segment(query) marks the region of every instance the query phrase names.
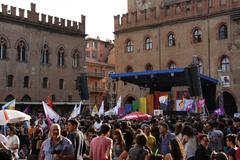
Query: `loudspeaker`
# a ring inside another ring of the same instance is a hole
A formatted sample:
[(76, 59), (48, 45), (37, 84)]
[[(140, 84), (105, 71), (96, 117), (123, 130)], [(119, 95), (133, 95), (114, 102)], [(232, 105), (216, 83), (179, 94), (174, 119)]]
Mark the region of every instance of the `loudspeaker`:
[(187, 67), (184, 69), (185, 75), (185, 77), (187, 81), (187, 83), (189, 87), (189, 92), (191, 96), (201, 96), (202, 94), (201, 83), (200, 79), (200, 75), (199, 70), (197, 66), (193, 65), (194, 66)]
[(79, 75), (77, 78), (76, 88), (78, 89), (80, 97), (82, 100), (88, 100), (89, 98), (88, 86), (87, 81), (87, 75), (86, 73), (82, 73), (80, 77)]

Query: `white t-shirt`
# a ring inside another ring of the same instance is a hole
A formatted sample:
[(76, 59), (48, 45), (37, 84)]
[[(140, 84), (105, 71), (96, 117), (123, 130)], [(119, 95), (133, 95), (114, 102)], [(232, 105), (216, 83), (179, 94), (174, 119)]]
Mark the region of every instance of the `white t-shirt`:
[(4, 135), (0, 133), (0, 142), (3, 142), (5, 145), (7, 143), (7, 139)]
[[(14, 136), (7, 136), (7, 143), (6, 144), (8, 148), (12, 148), (13, 147), (11, 146), (18, 144), (16, 145), (20, 146), (20, 141), (17, 135), (12, 135)], [(13, 149), (15, 150), (12, 149), (11, 150), (14, 154), (16, 158), (19, 158), (18, 153), (18, 149)]]
[(97, 121), (95, 121), (94, 126), (95, 130), (99, 130), (100, 129), (102, 125), (102, 120), (99, 124)]

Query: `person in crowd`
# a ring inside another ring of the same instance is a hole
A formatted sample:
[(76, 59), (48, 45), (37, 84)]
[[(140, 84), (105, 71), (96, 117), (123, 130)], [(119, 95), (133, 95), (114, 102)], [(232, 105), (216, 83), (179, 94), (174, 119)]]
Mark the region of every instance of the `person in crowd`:
[(182, 139), (182, 130), (183, 126), (182, 123), (178, 122), (177, 122), (175, 127), (175, 131), (174, 132), (177, 138), (180, 140)]
[(192, 127), (190, 125), (186, 125), (183, 127), (182, 134), (182, 142), (184, 146), (186, 155), (186, 160), (194, 160), (196, 149), (197, 151), (197, 140)]
[(151, 130), (149, 125), (143, 124), (144, 125), (140, 127), (143, 129), (143, 133), (146, 135), (147, 139), (147, 146), (152, 150), (150, 151), (154, 152), (156, 148), (156, 138), (155, 137), (151, 135)]
[(37, 159), (38, 156), (41, 148), (42, 143), (44, 140), (45, 139), (44, 134), (42, 128), (38, 127), (39, 128), (36, 128), (33, 134), (33, 137), (30, 144), (30, 152), (29, 159)]
[(111, 128), (109, 124), (107, 124), (103, 123), (100, 129), (100, 133), (101, 135), (94, 138), (92, 140), (90, 144), (90, 158), (94, 160), (112, 160), (112, 155), (113, 143), (112, 139), (109, 138), (110, 134), (110, 132)]
[(30, 128), (29, 126), (28, 131), (29, 139), (32, 140), (33, 139), (33, 135), (35, 131), (36, 127), (35, 129), (35, 124), (33, 120), (31, 120), (30, 123)]
[(120, 129), (115, 129), (113, 133), (113, 160), (117, 160), (118, 158), (124, 150), (125, 148), (125, 141), (123, 137), (123, 135)]
[(74, 154), (73, 146), (70, 140), (62, 136), (61, 135), (61, 129), (59, 125), (60, 124), (52, 124), (50, 128), (50, 137), (43, 142), (39, 155), (38, 160), (73, 160), (75, 159)]
[(226, 138), (226, 144), (229, 149), (227, 151), (227, 155), (229, 160), (236, 160), (236, 152), (237, 148), (236, 143), (236, 136), (237, 138), (236, 134), (228, 134)]
[(8, 134), (7, 138), (7, 142), (6, 145), (8, 149), (10, 149), (12, 153), (13, 153), (15, 158), (18, 159), (19, 157), (18, 153), (20, 146), (20, 142), (19, 138), (16, 134), (16, 130), (14, 126), (10, 126), (7, 130), (7, 134)]
[(216, 121), (209, 121), (207, 126), (208, 128), (208, 136), (210, 141), (209, 146), (212, 151), (217, 151), (215, 152), (222, 151), (223, 151), (224, 140), (224, 136), (222, 131), (217, 129), (218, 125), (218, 122)]
[(18, 135), (20, 142), (20, 149), (22, 149), (24, 144), (25, 145), (27, 146), (24, 148), (28, 148), (30, 144), (30, 143), (29, 139), (30, 141), (29, 136), (26, 132), (25, 134), (25, 128), (24, 130), (23, 126), (20, 126)]
[(215, 156), (213, 160), (228, 160), (228, 159), (227, 155), (223, 152), (218, 152)]
[(69, 134), (68, 134), (67, 138), (72, 142), (74, 151), (75, 159), (76, 160), (83, 160), (83, 156), (86, 150), (86, 147), (85, 138), (83, 134), (79, 129), (78, 131), (79, 124), (77, 120), (72, 119), (68, 121), (68, 130)]
[(148, 160), (150, 156), (150, 151), (146, 146), (147, 142), (147, 138), (145, 134), (138, 134), (136, 137), (136, 143), (129, 151), (128, 155), (127, 160)]
[(95, 118), (94, 127), (95, 131), (99, 131), (102, 125), (102, 122), (99, 116), (96, 116)]
[(168, 130), (168, 125), (165, 123), (161, 123), (160, 126), (160, 133), (161, 135), (159, 141), (159, 150), (162, 155), (167, 155), (165, 154), (170, 153), (170, 147), (169, 149), (170, 144), (170, 140), (177, 138), (176, 137), (176, 136)]
[(196, 151), (195, 156), (195, 160), (209, 160), (212, 152), (211, 153), (211, 149), (209, 147), (209, 139), (207, 135), (206, 134), (202, 134), (199, 138), (200, 143)]
[(236, 159), (239, 160), (240, 160), (240, 132), (238, 132), (237, 135), (237, 143), (238, 147), (236, 151)]
[(96, 138), (96, 134), (94, 129), (93, 128), (89, 128), (85, 133), (85, 140), (86, 146), (85, 157), (88, 157), (90, 152), (90, 143), (95, 136)]
[(164, 160), (184, 160), (185, 155), (184, 150), (184, 148), (182, 144), (178, 138), (177, 138), (170, 140), (170, 153), (168, 153), (164, 156)]
[(121, 160), (125, 160), (127, 158), (128, 154), (129, 151), (133, 144), (134, 138), (134, 133), (133, 129), (132, 129), (130, 124), (126, 122), (122, 122), (121, 127), (122, 132), (123, 132), (125, 143), (125, 148), (123, 152), (121, 154), (118, 159)]

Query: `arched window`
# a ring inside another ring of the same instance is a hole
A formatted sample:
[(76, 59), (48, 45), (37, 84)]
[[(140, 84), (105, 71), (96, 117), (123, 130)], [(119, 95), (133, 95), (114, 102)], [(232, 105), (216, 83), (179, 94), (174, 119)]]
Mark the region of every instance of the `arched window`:
[(24, 79), (24, 86), (23, 87), (25, 88), (29, 88), (29, 76), (25, 76)]
[(168, 46), (170, 47), (175, 46), (175, 38), (173, 33), (170, 33), (168, 36)]
[(168, 64), (168, 69), (175, 69), (176, 68), (176, 64), (172, 61), (171, 60)]
[(13, 75), (8, 75), (7, 80), (7, 87), (13, 87), (13, 83), (14, 77)]
[(153, 66), (149, 63), (145, 65), (145, 70), (148, 71), (149, 71), (153, 70)]
[(13, 95), (8, 95), (4, 100), (5, 102), (9, 102), (15, 99)]
[(59, 79), (59, 88), (61, 91), (64, 87), (64, 79)]
[(128, 72), (133, 72), (133, 68), (131, 66), (127, 66), (125, 70), (128, 74)]
[(24, 102), (31, 102), (32, 101), (30, 96), (28, 95), (24, 95), (24, 96), (21, 101)]
[(73, 68), (78, 68), (80, 64), (80, 58), (79, 53), (77, 49), (74, 50), (73, 59)]
[(153, 47), (152, 39), (149, 37), (148, 36), (145, 40), (144, 45), (145, 46), (144, 49), (149, 50), (151, 50)]
[(126, 49), (127, 53), (130, 53), (134, 51), (134, 46), (132, 41), (130, 40), (128, 40), (126, 44)]
[(41, 51), (41, 64), (45, 65), (49, 63), (49, 48), (47, 44), (44, 44), (43, 49)]
[(44, 76), (42, 84), (42, 88), (48, 88), (48, 79), (49, 78), (45, 77)]
[(230, 72), (230, 61), (228, 57), (226, 56), (224, 56), (221, 60), (221, 68), (222, 72)]
[(0, 40), (0, 59), (6, 59), (7, 49), (7, 42), (5, 38), (1, 37)]
[(193, 41), (194, 43), (198, 43), (202, 41), (202, 31), (199, 29), (197, 28), (193, 30)]
[(19, 42), (17, 46), (17, 60), (21, 62), (25, 62), (26, 60), (26, 45), (24, 41), (22, 40), (20, 41)]
[(219, 37), (220, 41), (222, 39), (227, 39), (228, 37), (227, 28), (228, 27), (224, 24), (220, 26), (218, 31), (219, 33)]
[(58, 51), (58, 66), (61, 66), (59, 67), (64, 66), (64, 49), (62, 46)]

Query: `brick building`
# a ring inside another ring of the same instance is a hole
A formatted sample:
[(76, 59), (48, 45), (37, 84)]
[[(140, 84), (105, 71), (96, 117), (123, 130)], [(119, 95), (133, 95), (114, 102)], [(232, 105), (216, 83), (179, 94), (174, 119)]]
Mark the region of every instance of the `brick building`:
[(111, 41), (103, 41), (98, 38), (94, 39), (95, 38), (87, 38), (86, 41), (86, 50), (85, 48), (86, 54), (86, 61), (88, 77), (88, 89), (90, 98), (89, 100), (91, 105), (95, 105), (95, 104), (99, 107), (101, 104), (102, 100), (105, 100), (105, 105), (107, 108), (108, 104), (108, 98), (109, 87), (108, 76), (109, 72), (113, 72), (115, 69), (114, 62), (111, 61), (111, 57), (109, 60), (110, 54), (110, 52), (114, 45)]
[[(197, 56), (200, 66), (200, 72), (211, 77), (218, 79), (221, 77), (229, 80), (229, 82), (224, 82), (222, 87), (223, 91), (224, 103), (225, 109), (229, 112), (237, 112), (237, 108), (240, 107), (240, 76), (240, 34), (239, 30), (240, 16), (240, 0), (221, 0), (217, 1), (211, 0), (201, 0), (197, 1), (193, 0), (149, 0), (145, 1), (139, 0), (128, 0), (128, 13), (122, 15), (121, 17), (118, 15), (114, 17), (115, 33), (115, 39), (116, 61), (116, 72), (120, 73), (136, 71), (155, 70), (188, 66), (192, 61), (192, 57)], [(117, 85), (117, 94), (124, 96), (124, 103), (130, 99), (136, 99), (148, 93), (143, 91), (139, 92), (139, 87), (128, 84), (124, 84), (118, 80)]]
[(26, 11), (20, 8), (17, 11), (16, 7), (9, 6), (2, 4), (0, 12), (0, 89), (1, 93), (0, 98), (0, 102), (8, 101), (16, 97), (17, 104), (29, 105), (41, 105), (41, 101), (46, 99), (49, 95), (53, 100), (55, 106), (59, 104), (61, 106), (80, 101), (79, 93), (76, 89), (75, 79), (83, 72), (83, 67), (85, 63), (85, 16), (81, 16), (81, 23), (47, 15), (36, 12), (36, 5), (31, 2), (31, 10)]

